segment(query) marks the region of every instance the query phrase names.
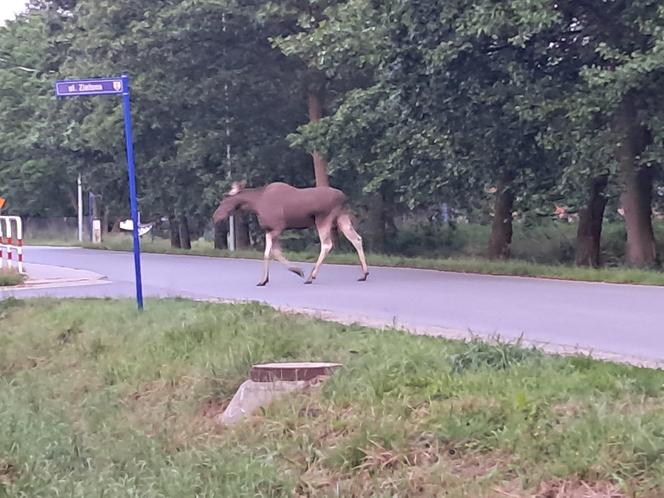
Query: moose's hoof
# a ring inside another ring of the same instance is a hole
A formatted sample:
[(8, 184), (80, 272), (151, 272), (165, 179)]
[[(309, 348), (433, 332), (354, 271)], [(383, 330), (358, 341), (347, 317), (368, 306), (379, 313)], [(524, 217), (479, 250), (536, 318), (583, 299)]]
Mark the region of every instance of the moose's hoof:
[(303, 283), (307, 284), (312, 284), (316, 277), (312, 275), (310, 275), (308, 279)]
[(269, 281), (269, 279), (262, 281), (257, 284), (257, 286), (262, 287), (266, 285)]
[(358, 279), (359, 282), (363, 282), (367, 280), (369, 274), (368, 272), (363, 275), (363, 276)]
[(301, 278), (304, 278), (304, 274), (303, 270), (297, 267), (291, 267), (293, 268), (289, 268), (289, 270), (297, 275)]

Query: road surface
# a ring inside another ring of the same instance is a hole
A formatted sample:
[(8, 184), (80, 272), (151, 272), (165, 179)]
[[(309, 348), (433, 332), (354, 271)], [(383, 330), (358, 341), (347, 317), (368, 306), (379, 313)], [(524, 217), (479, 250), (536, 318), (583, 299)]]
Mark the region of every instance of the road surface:
[[(317, 281), (308, 287), (277, 263), (273, 263), (270, 283), (263, 289), (255, 286), (260, 276), (262, 262), (252, 260), (235, 260), (205, 257), (143, 254), (144, 291), (146, 298), (177, 296), (198, 299), (223, 299), (256, 300), (280, 307), (323, 311), (335, 316), (354, 317), (365, 322), (391, 324), (423, 331), (445, 330), (514, 339), (522, 336), (527, 342), (552, 344), (630, 356), (647, 360), (664, 361), (664, 288), (658, 287), (572, 282), (538, 279), (474, 275), (434, 271), (373, 267), (368, 282), (355, 282), (361, 271), (356, 266), (324, 265)], [(128, 253), (67, 248), (26, 248), (26, 258), (28, 262), (87, 270), (105, 275), (111, 283), (28, 290), (0, 291), (0, 297), (27, 297), (47, 295), (79, 297), (89, 296), (134, 297), (132, 254)]]

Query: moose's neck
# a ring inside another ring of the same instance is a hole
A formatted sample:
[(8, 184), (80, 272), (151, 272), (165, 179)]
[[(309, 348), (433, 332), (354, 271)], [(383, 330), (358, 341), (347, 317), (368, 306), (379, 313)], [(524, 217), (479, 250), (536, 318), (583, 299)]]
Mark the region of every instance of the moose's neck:
[(240, 192), (235, 195), (236, 205), (238, 207), (241, 209), (250, 211), (255, 213), (257, 208), (257, 202), (262, 194), (263, 190), (262, 188), (257, 188), (253, 189), (246, 189)]

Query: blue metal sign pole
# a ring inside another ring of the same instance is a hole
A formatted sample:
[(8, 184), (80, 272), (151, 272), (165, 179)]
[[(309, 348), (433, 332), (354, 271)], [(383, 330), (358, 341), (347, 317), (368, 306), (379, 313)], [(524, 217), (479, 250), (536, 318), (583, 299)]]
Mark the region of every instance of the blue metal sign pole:
[(134, 264), (135, 265), (136, 297), (139, 310), (143, 310), (142, 280), (141, 273), (140, 242), (138, 220), (137, 198), (135, 176), (135, 169), (133, 145), (132, 119), (131, 115), (129, 79), (127, 75), (122, 75), (123, 91), (123, 103), (128, 171), (131, 216), (132, 220)]
[(57, 97), (64, 97), (104, 95), (123, 95), (123, 101), (126, 147), (131, 214), (133, 229), (133, 248), (135, 271), (137, 305), (139, 310), (143, 309), (142, 281), (141, 272), (140, 243), (138, 221), (137, 194), (136, 190), (132, 124), (130, 102), (130, 94), (129, 79), (127, 75), (122, 75), (121, 78), (101, 78), (81, 80), (72, 80), (56, 81), (55, 87)]

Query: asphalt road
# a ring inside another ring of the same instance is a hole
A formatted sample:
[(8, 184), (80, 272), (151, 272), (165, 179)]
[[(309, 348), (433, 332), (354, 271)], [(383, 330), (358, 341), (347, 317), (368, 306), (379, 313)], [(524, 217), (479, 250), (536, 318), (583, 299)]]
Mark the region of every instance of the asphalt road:
[[(360, 266), (324, 265), (317, 281), (312, 285), (303, 285), (302, 281), (277, 263), (273, 263), (270, 283), (264, 288), (255, 287), (261, 272), (261, 261), (236, 260), (191, 256), (143, 254), (144, 296), (256, 300), (282, 307), (305, 308), (377, 323), (394, 324), (424, 331), (445, 329), (513, 339), (522, 335), (525, 340), (625, 355), (656, 361), (664, 361), (664, 288), (643, 286), (571, 282), (537, 279), (472, 275), (423, 270), (371, 268), (368, 282), (357, 282)], [(87, 296), (132, 297), (134, 292), (132, 255), (127, 253), (65, 248), (26, 248), (27, 262), (89, 270), (108, 276), (109, 284), (0, 292), (0, 297), (27, 297), (47, 295), (79, 297)]]

